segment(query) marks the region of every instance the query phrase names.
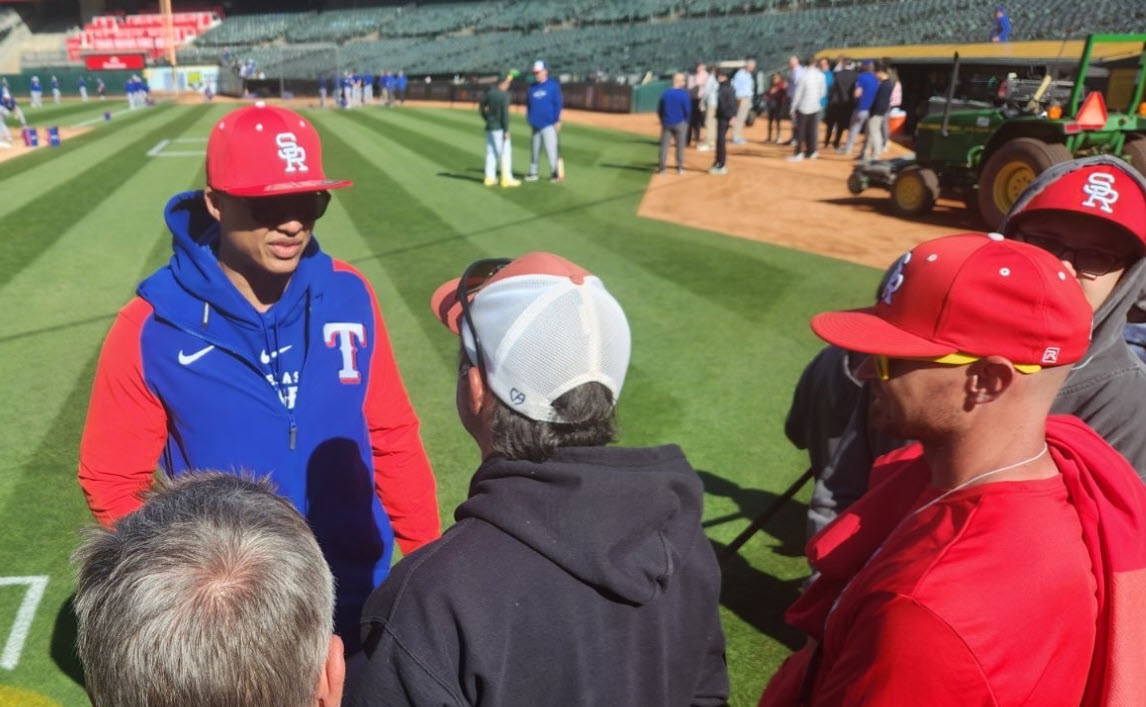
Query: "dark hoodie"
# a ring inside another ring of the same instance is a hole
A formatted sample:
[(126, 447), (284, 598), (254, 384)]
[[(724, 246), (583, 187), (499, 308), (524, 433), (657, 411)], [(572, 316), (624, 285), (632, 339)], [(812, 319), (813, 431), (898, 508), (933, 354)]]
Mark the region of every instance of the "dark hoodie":
[[(1095, 313), (1090, 346), (1084, 358), (1075, 364), (1054, 402), (1052, 414), (1073, 414), (1088, 424), (1129, 461), (1141, 478), (1146, 478), (1146, 367), (1123, 338), (1129, 309), (1134, 306), (1146, 286), (1146, 257), (1126, 270), (1114, 289)], [(1022, 216), (1028, 203), (1052, 181), (1071, 171), (1093, 164), (1114, 164), (1125, 170), (1125, 163), (1112, 157), (1100, 156), (1063, 163), (1046, 170), (1031, 184), (1012, 208), (1000, 230), (1007, 236), (1013, 236), (1016, 223)], [(1146, 179), (1132, 172), (1142, 190), (1146, 194)]]
[(350, 705), (519, 705), (531, 707), (569, 705), (724, 705), (729, 691), (718, 612), (720, 573), (712, 548), (701, 531), (702, 484), (677, 446), (666, 446), (646, 449), (596, 447), (559, 449), (547, 462), (510, 461), (497, 457), (486, 460), (472, 478), (469, 498), (456, 510), (457, 523), (438, 541), (404, 559), (368, 601), (361, 620), (368, 664), (357, 684), (350, 686)]

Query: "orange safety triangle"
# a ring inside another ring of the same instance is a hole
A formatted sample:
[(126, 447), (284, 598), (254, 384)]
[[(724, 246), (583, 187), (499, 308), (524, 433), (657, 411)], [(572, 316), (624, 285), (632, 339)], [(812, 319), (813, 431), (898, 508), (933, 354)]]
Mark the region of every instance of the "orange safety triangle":
[(1107, 112), (1102, 93), (1098, 91), (1092, 91), (1087, 97), (1078, 113), (1076, 120), (1081, 128), (1085, 130), (1090, 130), (1104, 128), (1107, 122)]

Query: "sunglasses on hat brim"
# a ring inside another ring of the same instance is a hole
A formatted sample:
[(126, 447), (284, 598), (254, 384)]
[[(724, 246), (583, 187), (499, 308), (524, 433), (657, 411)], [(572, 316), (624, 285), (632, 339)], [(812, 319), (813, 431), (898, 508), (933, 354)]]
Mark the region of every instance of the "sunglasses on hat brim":
[[(969, 364), (982, 359), (978, 356), (957, 352), (937, 357), (900, 357), (877, 354), (868, 355), (876, 374), (880, 380), (886, 381), (890, 379), (890, 360), (902, 360), (922, 362), (951, 366), (960, 366)], [(1043, 368), (1037, 364), (1011, 364), (1015, 369), (1024, 374), (1031, 374), (1039, 371)], [(862, 366), (863, 357), (855, 357), (850, 360), (859, 361)]]
[(470, 264), (465, 270), (458, 283), (456, 296), (461, 308), (461, 315), (472, 337), (476, 358), (475, 362), (484, 379), (486, 371), (478, 334), (472, 320), (470, 305), (471, 298), (475, 296), (495, 274), (511, 262), (510, 258), (492, 258), (478, 260)]

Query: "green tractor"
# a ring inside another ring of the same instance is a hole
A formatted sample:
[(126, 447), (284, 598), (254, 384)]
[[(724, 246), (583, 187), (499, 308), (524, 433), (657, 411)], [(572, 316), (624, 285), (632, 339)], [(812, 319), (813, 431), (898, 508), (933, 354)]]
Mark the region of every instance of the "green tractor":
[[(939, 197), (962, 199), (969, 209), (978, 212), (987, 228), (994, 229), (1028, 184), (1050, 166), (1080, 156), (1102, 153), (1119, 156), (1146, 173), (1146, 104), (1142, 104), (1146, 69), (1143, 65), (1146, 34), (1092, 35), (1086, 39), (1074, 82), (1053, 81), (1050, 73), (1039, 81), (1020, 81), (1012, 75), (997, 88), (998, 104), (953, 99), (959, 71), (959, 57), (956, 53), (947, 97), (931, 99), (928, 114), (917, 123), (914, 142), (915, 158), (857, 164), (848, 180), (849, 191), (856, 195), (872, 185), (889, 189), (894, 212), (905, 217), (918, 217), (930, 211)], [(1104, 90), (1092, 90), (1084, 96), (1094, 45), (1110, 43), (1134, 43), (1133, 65), (1094, 72), (1106, 77)], [(1118, 103), (1107, 110), (1107, 97)]]

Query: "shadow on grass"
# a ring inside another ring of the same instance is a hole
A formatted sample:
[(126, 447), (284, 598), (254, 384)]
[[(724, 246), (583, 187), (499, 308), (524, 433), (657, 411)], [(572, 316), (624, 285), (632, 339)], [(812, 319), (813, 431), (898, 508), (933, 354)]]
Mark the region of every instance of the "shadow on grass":
[[(805, 643), (806, 637), (801, 632), (784, 622), (784, 613), (799, 595), (803, 579), (781, 580), (754, 567), (739, 555), (733, 555), (722, 564), (721, 604), (746, 623), (792, 650), (798, 649)], [(717, 542), (711, 543), (719, 556), (726, 546)]]
[(647, 173), (651, 173), (656, 170), (657, 162), (649, 162), (647, 163), (628, 164), (606, 163), (600, 163), (597, 166), (609, 169), (626, 170)]
[(458, 180), (472, 182), (482, 184), (485, 178), (471, 174), (465, 174), (453, 172), (438, 172), (435, 176), (448, 178)]
[(76, 638), (78, 630), (78, 624), (74, 609), (74, 592), (66, 600), (56, 618), (52, 633), (50, 645), (50, 652), (52, 660), (63, 673), (80, 686), (85, 684), (83, 669), (76, 652)]
[[(742, 487), (734, 482), (706, 471), (698, 471), (704, 485), (706, 493), (731, 499), (737, 506), (738, 512), (706, 520), (703, 525), (707, 529), (731, 523), (739, 534), (745, 528), (780, 495), (769, 491)], [(807, 504), (793, 499), (783, 505), (759, 532), (770, 536), (781, 543), (771, 551), (786, 557), (803, 557), (806, 538)], [(758, 542), (755, 537), (748, 543)]]

